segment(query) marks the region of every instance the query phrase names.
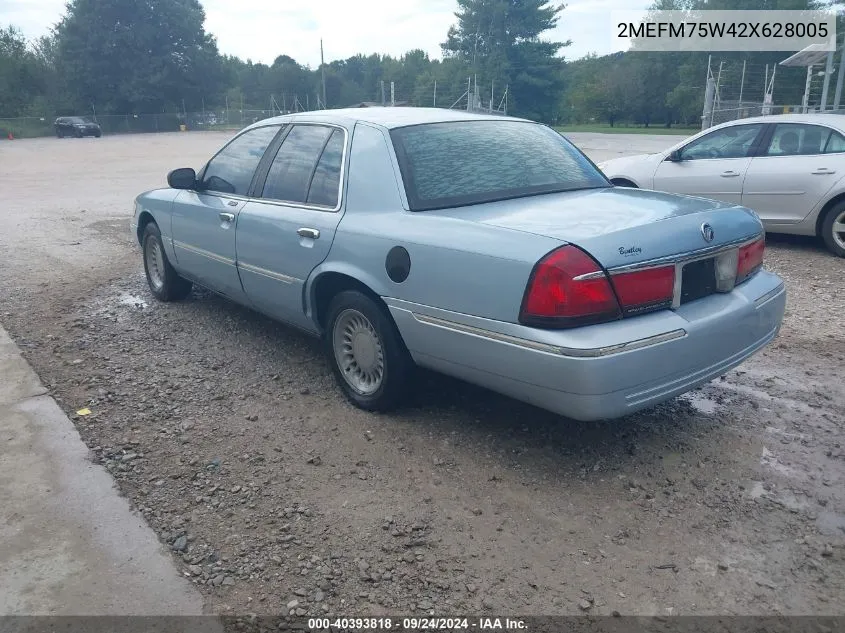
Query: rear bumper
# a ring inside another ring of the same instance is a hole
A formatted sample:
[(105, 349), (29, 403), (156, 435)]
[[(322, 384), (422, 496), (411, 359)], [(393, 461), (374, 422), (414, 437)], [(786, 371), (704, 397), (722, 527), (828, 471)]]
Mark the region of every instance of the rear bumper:
[(778, 334), (785, 308), (786, 294), (782, 280), (764, 270), (728, 294), (711, 296), (671, 311), (667, 310), (611, 323), (563, 331), (541, 330), (449, 312), (393, 299), (385, 299), (409, 350), (419, 364), (472, 382), (571, 418), (585, 420), (617, 418), (654, 405), (688, 391), (732, 369), (762, 348)]

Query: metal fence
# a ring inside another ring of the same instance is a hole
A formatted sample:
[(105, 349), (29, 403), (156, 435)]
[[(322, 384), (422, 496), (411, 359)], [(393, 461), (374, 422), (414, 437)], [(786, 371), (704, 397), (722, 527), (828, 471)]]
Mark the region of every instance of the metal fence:
[[(279, 110), (228, 110), (223, 109), (198, 112), (150, 114), (97, 115), (66, 115), (79, 116), (99, 124), (104, 135), (205, 130), (236, 130), (257, 121), (282, 114)], [(29, 117), (0, 118), (0, 137), (8, 138), (10, 134), (14, 138), (38, 137), (55, 135), (54, 116), (44, 117), (33, 116)]]
[[(824, 112), (842, 114), (845, 110), (837, 105), (832, 84), (836, 81), (838, 65), (834, 63), (827, 69), (817, 63), (810, 67), (793, 65), (748, 63), (736, 60), (724, 61), (711, 58), (708, 63), (707, 78), (702, 119), (702, 129), (734, 120), (757, 116), (796, 113)], [(826, 77), (829, 83), (825, 86)]]

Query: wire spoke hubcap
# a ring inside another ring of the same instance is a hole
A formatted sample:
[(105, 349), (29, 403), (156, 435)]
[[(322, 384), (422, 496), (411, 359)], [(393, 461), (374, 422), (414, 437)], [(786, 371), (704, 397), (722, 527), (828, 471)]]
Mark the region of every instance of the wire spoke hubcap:
[(835, 243), (841, 248), (845, 249), (845, 211), (842, 211), (834, 220), (832, 228), (832, 236)]
[(154, 237), (150, 236), (146, 240), (145, 256), (149, 277), (152, 284), (156, 290), (160, 290), (164, 285), (164, 256), (160, 244)]
[(379, 336), (371, 322), (359, 311), (352, 309), (346, 309), (336, 319), (333, 334), (333, 347), (335, 358), (343, 378), (352, 389), (362, 395), (372, 395), (380, 388), (384, 375), (384, 357), (382, 345)]

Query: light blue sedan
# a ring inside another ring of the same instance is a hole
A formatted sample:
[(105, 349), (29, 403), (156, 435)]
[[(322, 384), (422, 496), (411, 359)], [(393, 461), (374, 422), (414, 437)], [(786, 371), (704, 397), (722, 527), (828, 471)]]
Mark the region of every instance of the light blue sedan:
[(323, 339), (338, 384), (355, 405), (371, 411), (396, 407), (412, 384), (416, 365), (448, 374), (578, 420), (616, 418), (672, 398), (727, 372), (761, 349), (779, 333), (787, 297), (782, 279), (762, 269), (765, 235), (759, 218), (746, 208), (707, 199), (614, 187), (584, 154), (551, 128), (528, 120), (445, 110), (395, 107), (307, 112), (259, 121), (236, 134), (198, 173), (188, 167), (169, 172), (167, 187), (138, 195), (131, 229), (141, 247), (150, 291), (163, 302), (185, 298), (195, 283)]

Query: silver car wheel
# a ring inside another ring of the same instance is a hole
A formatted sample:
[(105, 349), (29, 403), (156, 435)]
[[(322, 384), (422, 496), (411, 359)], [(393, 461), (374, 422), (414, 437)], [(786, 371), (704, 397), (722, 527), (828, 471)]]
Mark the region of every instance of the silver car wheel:
[(161, 290), (164, 286), (165, 265), (163, 252), (160, 243), (152, 236), (148, 236), (145, 245), (145, 251), (144, 253), (146, 265), (150, 281), (156, 291)]
[(352, 389), (362, 395), (372, 395), (380, 388), (384, 377), (384, 355), (381, 340), (373, 325), (365, 315), (355, 309), (344, 309), (335, 321), (332, 340), (335, 358), (343, 378)]
[(833, 240), (839, 247), (845, 249), (845, 210), (842, 210), (838, 216), (834, 218), (831, 230)]

